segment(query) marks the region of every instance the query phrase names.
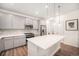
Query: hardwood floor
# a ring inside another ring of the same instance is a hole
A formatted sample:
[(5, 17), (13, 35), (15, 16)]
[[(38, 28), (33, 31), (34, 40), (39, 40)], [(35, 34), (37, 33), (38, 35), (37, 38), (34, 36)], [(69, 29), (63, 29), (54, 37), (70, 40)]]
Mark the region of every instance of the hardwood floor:
[[(79, 48), (74, 47), (67, 45), (66, 45), (62, 43), (61, 45), (61, 49), (53, 56), (79, 56)], [(0, 56), (1, 55), (2, 56), (27, 56), (28, 55), (28, 51), (27, 46), (22, 46), (20, 47), (8, 50), (1, 52)]]
[(79, 56), (79, 48), (74, 47), (72, 46), (66, 45), (62, 43), (61, 44), (61, 49), (54, 55), (57, 56)]
[(22, 46), (20, 47), (16, 47), (18, 48), (11, 49), (1, 52), (0, 56), (1, 55), (2, 56), (27, 56), (28, 52), (26, 51), (28, 51), (26, 46)]

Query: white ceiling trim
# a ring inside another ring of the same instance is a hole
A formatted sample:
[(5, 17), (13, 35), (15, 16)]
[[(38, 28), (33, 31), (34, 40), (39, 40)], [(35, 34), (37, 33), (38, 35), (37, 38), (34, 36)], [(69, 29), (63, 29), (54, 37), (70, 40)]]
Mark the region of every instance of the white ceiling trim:
[(4, 9), (0, 9), (0, 12), (6, 13), (14, 15), (20, 16), (33, 19), (41, 19), (41, 18), (30, 16), (19, 13), (10, 11)]
[(9, 11), (8, 10), (0, 9), (0, 12), (11, 14), (20, 16), (25, 17), (27, 16), (22, 14), (21, 14)]

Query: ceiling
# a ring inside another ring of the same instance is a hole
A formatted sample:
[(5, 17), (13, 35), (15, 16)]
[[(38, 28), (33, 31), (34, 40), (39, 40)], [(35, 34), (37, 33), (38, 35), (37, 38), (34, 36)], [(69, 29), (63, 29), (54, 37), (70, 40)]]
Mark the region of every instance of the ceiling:
[(3, 9), (15, 12), (20, 13), (26, 15), (28, 15), (36, 17), (45, 18), (52, 17), (58, 15), (59, 11), (58, 13), (59, 10), (58, 5), (62, 6), (60, 8), (60, 13), (63, 14), (68, 13), (75, 10), (79, 9), (79, 5), (78, 7), (79, 4), (77, 3), (54, 3), (56, 4), (52, 3), (0, 3), (0, 8)]

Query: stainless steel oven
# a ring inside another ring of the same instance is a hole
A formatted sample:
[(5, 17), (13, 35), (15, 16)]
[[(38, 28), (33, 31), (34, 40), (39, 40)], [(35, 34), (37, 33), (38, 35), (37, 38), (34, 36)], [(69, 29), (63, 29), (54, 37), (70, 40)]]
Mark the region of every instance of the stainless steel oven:
[(31, 38), (35, 36), (33, 33), (24, 33), (26, 37), (26, 45), (28, 41), (27, 42), (27, 38)]

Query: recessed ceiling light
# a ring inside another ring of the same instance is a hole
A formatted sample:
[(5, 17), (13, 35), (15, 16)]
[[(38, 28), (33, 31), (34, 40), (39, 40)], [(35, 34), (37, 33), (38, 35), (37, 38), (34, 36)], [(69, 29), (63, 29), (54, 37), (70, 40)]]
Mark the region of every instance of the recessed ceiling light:
[(48, 5), (45, 5), (45, 8), (48, 8)]

